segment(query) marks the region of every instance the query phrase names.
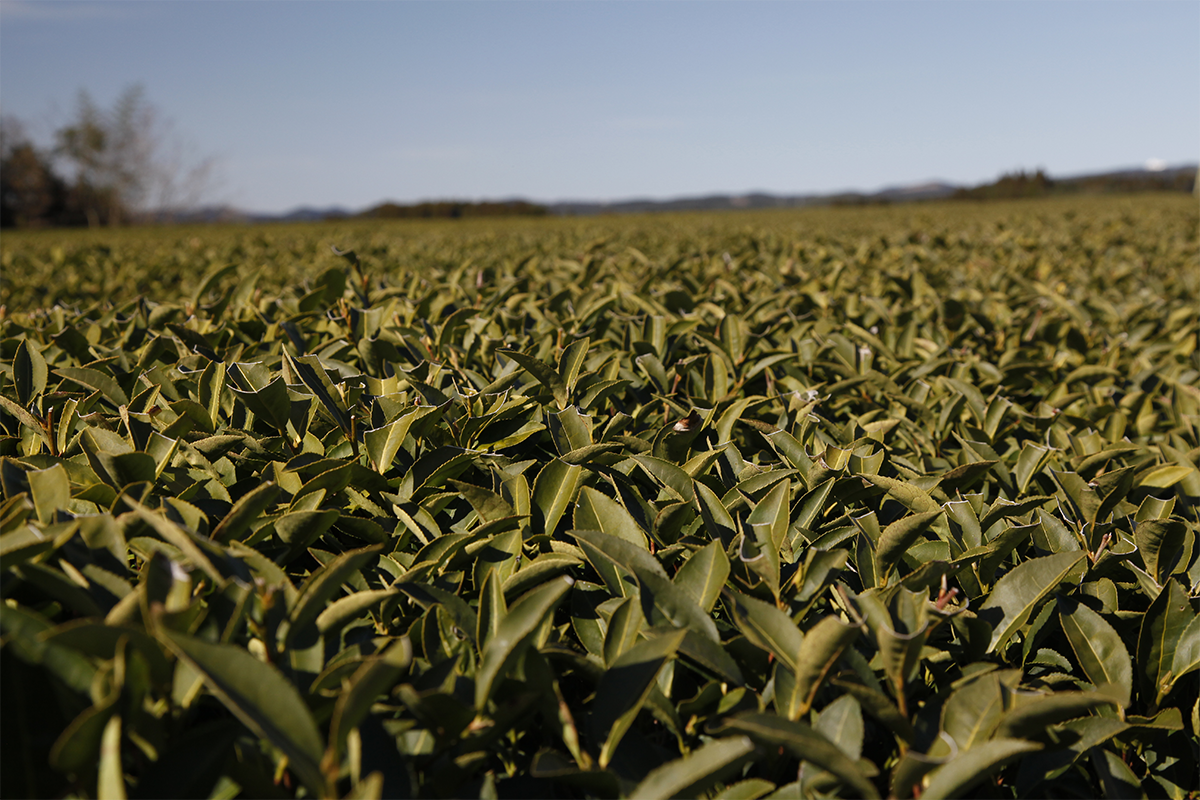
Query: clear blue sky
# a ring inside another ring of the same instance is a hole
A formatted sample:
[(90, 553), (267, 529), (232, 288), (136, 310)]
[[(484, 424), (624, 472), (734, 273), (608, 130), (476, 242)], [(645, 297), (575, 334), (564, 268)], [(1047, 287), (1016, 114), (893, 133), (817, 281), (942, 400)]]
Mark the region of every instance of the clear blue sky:
[(450, 198), (614, 199), (760, 190), (793, 193), (872, 188), (937, 179), (973, 184), (1022, 167), (1063, 175), (1162, 160), (1175, 165), (1200, 158), (1200, 2), (1061, 2), (477, 2), (222, 2), (81, 2), (0, 0), (0, 112), (18, 117), (42, 137), (67, 120), (82, 87), (105, 107), (129, 84), (142, 83), (150, 99), (199, 152), (217, 156), (222, 180), (215, 199), (255, 211), (283, 211), (302, 204), (359, 209), (383, 200)]

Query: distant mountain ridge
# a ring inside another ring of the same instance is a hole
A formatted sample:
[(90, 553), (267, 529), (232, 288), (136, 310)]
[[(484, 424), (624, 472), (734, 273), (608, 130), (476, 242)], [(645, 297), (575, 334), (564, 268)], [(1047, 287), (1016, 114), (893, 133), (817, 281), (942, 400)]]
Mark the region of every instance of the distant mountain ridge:
[[(995, 197), (1033, 196), (1029, 191), (1022, 194), (1004, 194), (1004, 187), (1024, 179), (1025, 173), (1004, 176), (993, 182), (973, 187), (936, 180), (883, 188), (872, 192), (853, 191), (783, 195), (760, 192), (735, 194), (727, 193), (665, 199), (639, 198), (611, 201), (562, 201), (535, 203), (518, 198), (489, 202), (521, 204), (544, 209), (549, 215), (562, 216), (664, 212), (741, 210), (842, 205), (868, 205), (948, 199), (989, 199)], [(1039, 171), (1027, 177), (1042, 176), (1042, 188), (1053, 187), (1042, 194), (1101, 193), (1131, 191), (1194, 191), (1198, 165), (1194, 163), (1153, 170), (1144, 168), (1126, 168), (1054, 178)], [(298, 222), (360, 217), (378, 217), (380, 209), (404, 207), (387, 201), (356, 212), (341, 206), (319, 207), (302, 206), (281, 214), (246, 212), (227, 206), (208, 207), (182, 213), (157, 215), (159, 220), (182, 222)], [(427, 202), (409, 204), (413, 207), (438, 205)]]
[(719, 194), (663, 200), (649, 199), (635, 199), (611, 202), (565, 201), (548, 205), (550, 213), (561, 215), (583, 215), (603, 213), (639, 213), (656, 211), (731, 210), (782, 208), (878, 202), (897, 202), (946, 198), (962, 187), (945, 182), (935, 181), (903, 186), (891, 187), (869, 193), (851, 191), (822, 194), (778, 195), (762, 192), (754, 192), (743, 194)]

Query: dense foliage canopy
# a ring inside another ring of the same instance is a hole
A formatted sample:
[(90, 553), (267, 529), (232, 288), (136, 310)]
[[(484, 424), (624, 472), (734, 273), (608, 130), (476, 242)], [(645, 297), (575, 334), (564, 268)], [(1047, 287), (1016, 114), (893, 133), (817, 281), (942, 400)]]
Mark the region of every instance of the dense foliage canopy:
[(1198, 756), (1200, 401), (1198, 215), (1194, 200), (1159, 197), (615, 219), (370, 223), (5, 235), (0, 256), (0, 561), (4, 796), (861, 797), (1194, 796)]

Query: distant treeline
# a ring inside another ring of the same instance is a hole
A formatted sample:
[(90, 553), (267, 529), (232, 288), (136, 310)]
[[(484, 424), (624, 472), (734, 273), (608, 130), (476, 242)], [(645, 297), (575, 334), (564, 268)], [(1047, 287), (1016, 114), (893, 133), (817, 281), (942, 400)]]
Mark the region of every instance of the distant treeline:
[(1175, 192), (1194, 192), (1197, 174), (1193, 167), (1156, 172), (1140, 171), (1117, 172), (1069, 178), (1051, 179), (1042, 169), (1032, 173), (1021, 171), (1004, 174), (994, 182), (970, 188), (960, 188), (951, 195), (952, 199), (967, 200), (1007, 199), (1077, 194), (1100, 194), (1166, 191)]
[(518, 216), (546, 216), (549, 212), (547, 207), (524, 201), (480, 202), (452, 201), (439, 201), (405, 205), (386, 203), (355, 215), (362, 218), (385, 219), (443, 218)]

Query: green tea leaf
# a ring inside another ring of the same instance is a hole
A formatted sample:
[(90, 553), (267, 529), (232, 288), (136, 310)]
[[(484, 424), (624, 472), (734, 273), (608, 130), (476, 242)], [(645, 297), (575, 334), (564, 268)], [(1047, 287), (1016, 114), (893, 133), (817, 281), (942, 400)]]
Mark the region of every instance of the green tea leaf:
[(120, 715), (114, 715), (108, 720), (103, 731), (99, 753), (98, 795), (115, 800), (123, 800), (126, 796), (124, 775), (121, 759), (122, 726)]
[(566, 463), (559, 459), (553, 459), (542, 468), (534, 482), (532, 494), (533, 504), (540, 510), (543, 530), (551, 534), (556, 528), (566, 509), (575, 498), (583, 467)]
[(284, 641), (285, 648), (300, 643), (298, 639), (303, 636), (305, 641), (316, 629), (306, 630), (325, 609), (327, 601), (340, 591), (342, 584), (385, 550), (384, 545), (372, 545), (367, 547), (346, 551), (313, 572), (301, 587), (295, 603), (289, 610), (288, 619), (289, 624)]
[(1060, 691), (1034, 698), (1026, 698), (1002, 715), (995, 734), (997, 738), (1025, 738), (1039, 734), (1053, 724), (1080, 717), (1086, 713), (1102, 706), (1119, 703), (1117, 699), (1100, 691), (1080, 692)]
[(234, 645), (210, 643), (174, 632), (160, 625), (158, 630), (163, 642), (201, 676), (209, 690), (254, 733), (270, 742), (287, 756), (291, 766), (310, 791), (321, 795), (325, 790), (320, 764), (324, 747), (319, 731), (306, 703), (293, 684), (272, 666), (260, 661), (243, 648)]
[(564, 576), (548, 582), (521, 597), (502, 618), (497, 628), (489, 637), (483, 649), (482, 658), (475, 680), (475, 705), (477, 710), (482, 710), (491, 696), (495, 683), (515, 661), (529, 644), (532, 636), (547, 615), (551, 613), (574, 581)]
[(798, 709), (800, 715), (806, 714), (812, 706), (813, 701), (825, 678), (846, 647), (858, 637), (859, 627), (845, 624), (835, 616), (826, 616), (804, 634), (803, 641), (795, 666), (796, 691), (801, 700)]
[(580, 491), (575, 511), (574, 524), (575, 528), (581, 530), (597, 530), (618, 538), (648, 552), (648, 537), (629, 512), (615, 500), (585, 485)]
[(1136, 798), (1145, 796), (1142, 787), (1142, 782), (1118, 754), (1104, 748), (1097, 748), (1090, 753), (1092, 763), (1098, 775), (1106, 798)]
[(748, 640), (760, 648), (773, 654), (795, 672), (801, 659), (804, 635), (788, 615), (774, 606), (726, 588), (723, 592), (729, 612), (738, 628)]
[(1157, 705), (1170, 690), (1176, 680), (1170, 673), (1174, 664), (1175, 654), (1184, 634), (1196, 615), (1191, 607), (1187, 594), (1177, 580), (1169, 579), (1143, 616), (1138, 636), (1137, 663), (1147, 695)]
[(674, 630), (636, 644), (621, 654), (602, 675), (596, 690), (591, 721), (591, 727), (595, 740), (602, 743), (598, 760), (601, 768), (606, 768), (619, 744), (648, 697), (658, 673), (674, 655), (687, 631)]
[(590, 341), (589, 337), (584, 337), (573, 342), (564, 348), (559, 360), (559, 368), (558, 373), (567, 395), (573, 393), (581, 368), (586, 357)]
[(914, 514), (900, 519), (887, 526), (883, 531), (875, 549), (876, 579), (882, 585), (886, 585), (891, 572), (912, 544), (943, 511), (940, 510)]
[(565, 409), (568, 404), (568, 390), (562, 376), (551, 366), (530, 355), (514, 350), (500, 350), (498, 353), (514, 361), (518, 364), (550, 391), (559, 409)]
[(677, 586), (687, 592), (696, 603), (707, 612), (711, 612), (730, 572), (729, 560), (719, 542), (711, 542), (691, 555), (675, 574), (673, 581)]
[(1086, 554), (1080, 551), (1062, 553), (1030, 559), (1017, 566), (998, 581), (992, 592), (977, 613), (980, 619), (992, 626), (993, 631), (987, 652), (994, 651), (1006, 642), (1019, 628), (1025, 624), (1042, 601), (1060, 583), (1070, 578), (1082, 565)]
[(61, 463), (42, 470), (31, 470), (26, 473), (35, 509), (40, 522), (47, 524), (53, 521), (56, 510), (67, 511), (71, 495), (69, 478), (66, 470)]
[(1042, 749), (1042, 744), (1016, 739), (994, 739), (961, 753), (946, 764), (935, 769), (931, 774), (928, 782), (921, 794), (922, 800), (939, 800), (962, 797), (970, 790), (1006, 764), (1027, 754)]
[(822, 734), (802, 722), (786, 720), (774, 715), (751, 712), (740, 714), (725, 720), (719, 732), (733, 731), (744, 733), (763, 746), (775, 748), (783, 747), (794, 757), (811, 763), (830, 772), (864, 798), (878, 798), (879, 794), (857, 763), (850, 759), (841, 749)]
[(850, 695), (843, 695), (827, 705), (821, 711), (814, 728), (841, 749), (851, 761), (857, 762), (862, 756), (864, 729), (860, 704)]
[(1104, 618), (1086, 606), (1071, 599), (1059, 597), (1057, 601), (1060, 622), (1082, 669), (1089, 681), (1100, 688), (1108, 686), (1123, 708), (1129, 705), (1132, 689), (1132, 663), (1128, 652), (1119, 635)]
[(698, 796), (725, 776), (731, 774), (748, 761), (756, 749), (753, 743), (747, 736), (725, 738), (712, 741), (685, 756), (655, 768), (637, 786), (629, 796), (633, 800), (667, 800), (671, 798)]
[(27, 338), (21, 340), (13, 357), (12, 366), (12, 377), (18, 401), (22, 406), (28, 406), (33, 399), (41, 395), (47, 386), (48, 370), (46, 362), (40, 351)]
[(1140, 553), (1147, 572), (1161, 584), (1165, 582), (1173, 569), (1183, 549), (1187, 528), (1183, 521), (1175, 519), (1156, 519), (1139, 522), (1135, 530), (1134, 539)]
[(210, 537), (215, 541), (221, 542), (233, 539), (240, 539), (254, 521), (274, 503), (280, 492), (280, 487), (272, 481), (267, 481), (241, 497), (238, 501), (212, 532)]
[(345, 751), (347, 738), (352, 729), (358, 727), (367, 716), (373, 703), (389, 690), (402, 673), (409, 667), (412, 659), (412, 646), (407, 637), (402, 637), (391, 644), (378, 655), (370, 658), (358, 668), (350, 679), (348, 687), (340, 694), (334, 709), (330, 727), (329, 750), (337, 759)]
[(91, 368), (83, 367), (58, 367), (53, 372), (63, 378), (100, 393), (116, 407), (128, 405), (129, 401), (126, 393), (112, 376)]

